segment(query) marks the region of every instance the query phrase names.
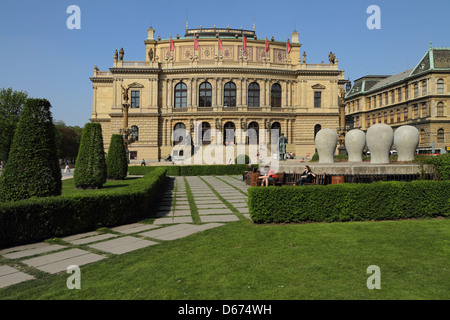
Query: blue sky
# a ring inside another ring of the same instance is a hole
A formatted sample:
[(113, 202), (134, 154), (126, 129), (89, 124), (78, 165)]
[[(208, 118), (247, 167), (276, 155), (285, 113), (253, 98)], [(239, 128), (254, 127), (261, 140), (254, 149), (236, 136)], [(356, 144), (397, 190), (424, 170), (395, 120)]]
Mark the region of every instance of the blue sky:
[[(70, 125), (83, 126), (90, 118), (92, 106), (92, 84), (88, 78), (92, 76), (94, 66), (98, 66), (100, 70), (107, 70), (112, 67), (114, 50), (124, 47), (126, 60), (145, 61), (145, 50), (144, 41), (147, 36), (147, 28), (152, 25), (157, 36), (165, 38), (179, 34), (183, 37), (187, 18), (190, 28), (207, 27), (211, 26), (251, 29), (255, 20), (257, 37), (272, 37), (285, 42), (295, 28), (300, 34), (301, 51), (306, 51), (308, 63), (327, 62), (329, 51), (336, 53), (340, 68), (345, 70), (346, 77), (352, 81), (367, 74), (391, 74), (401, 72), (416, 65), (429, 48), (431, 42), (434, 47), (450, 47), (450, 22), (448, 15), (450, 4), (448, 0), (409, 1), (403, 0), (376, 0), (306, 1), (302, 0), (256, 1), (237, 0), (217, 1), (192, 0), (188, 1), (94, 0), (0, 0), (0, 87), (26, 91), (31, 97), (48, 99), (52, 104), (53, 117)], [(65, 12), (70, 5), (78, 5), (81, 11), (81, 30), (69, 30), (65, 24), (70, 15)], [(381, 30), (369, 30), (365, 24), (370, 15), (366, 11), (370, 5), (378, 5), (381, 11)]]

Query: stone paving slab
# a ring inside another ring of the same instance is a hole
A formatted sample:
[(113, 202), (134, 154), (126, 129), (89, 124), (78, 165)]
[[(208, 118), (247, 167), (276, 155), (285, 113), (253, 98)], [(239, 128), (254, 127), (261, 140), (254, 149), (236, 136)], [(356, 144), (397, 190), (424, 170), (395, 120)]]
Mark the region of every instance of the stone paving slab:
[(4, 266), (0, 266), (0, 288), (2, 288), (19, 283), (21, 282), (30, 280), (35, 279), (34, 277), (18, 270), (9, 266), (5, 265)]
[(179, 217), (169, 217), (159, 218), (155, 219), (154, 224), (156, 225), (163, 224), (167, 224), (186, 223), (192, 223), (192, 217), (190, 216), (183, 216)]
[(227, 222), (236, 221), (240, 219), (235, 215), (234, 214), (232, 215), (207, 215), (201, 216), (201, 221), (204, 222)]
[(111, 229), (111, 230), (124, 234), (129, 234), (136, 233), (147, 230), (159, 227), (157, 226), (148, 224), (140, 223), (133, 223), (135, 224), (130, 224), (117, 227)]
[(201, 215), (208, 215), (223, 214), (230, 213), (231, 215), (232, 211), (230, 209), (226, 208), (227, 209), (206, 209), (198, 210), (198, 214)]
[(189, 210), (190, 208), (190, 206), (188, 205), (177, 205), (174, 207), (175, 211), (180, 210)]
[(147, 240), (135, 237), (130, 236), (126, 236), (120, 238), (102, 242), (97, 244), (89, 245), (89, 247), (95, 248), (95, 249), (115, 254), (121, 254), (129, 252), (146, 247), (152, 245), (159, 244), (156, 242)]
[(47, 245), (40, 246), (36, 248), (32, 248), (20, 251), (10, 253), (3, 255), (5, 258), (12, 259), (16, 259), (40, 254), (58, 250), (65, 248), (65, 246), (59, 245), (49, 245), (51, 244)]
[(248, 206), (247, 202), (235, 202), (231, 203), (233, 207), (238, 208), (243, 208), (248, 207)]
[(223, 208), (227, 208), (227, 206), (223, 203), (211, 203), (209, 204), (196, 204), (196, 205), (198, 209), (213, 208), (218, 208), (216, 209)]
[(36, 268), (42, 271), (53, 274), (63, 271), (66, 271), (69, 266), (74, 265), (80, 266), (105, 259), (106, 257), (83, 250), (79, 249), (71, 249), (60, 252), (37, 257), (22, 261), (24, 263), (28, 265)]
[(191, 211), (189, 210), (176, 210), (173, 214), (173, 216), (191, 216)]
[(75, 245), (81, 245), (95, 242), (105, 240), (110, 238), (117, 237), (118, 235), (110, 233), (105, 233), (99, 235), (83, 238), (75, 240), (69, 241), (68, 242)]
[(68, 242), (79, 239), (86, 237), (90, 237), (93, 236), (98, 235), (101, 233), (97, 231), (93, 231), (91, 232), (90, 232), (79, 234), (74, 235), (62, 238), (64, 241)]
[(44, 242), (37, 242), (39, 243), (35, 243), (24, 245), (7, 248), (0, 250), (0, 255), (4, 255), (13, 252), (26, 250), (39, 248), (43, 247), (47, 247), (51, 244)]
[(220, 226), (223, 224), (198, 225), (186, 224), (179, 224), (177, 225), (171, 226), (148, 232), (139, 234), (142, 236), (153, 238), (161, 240), (173, 240), (184, 237), (208, 229)]

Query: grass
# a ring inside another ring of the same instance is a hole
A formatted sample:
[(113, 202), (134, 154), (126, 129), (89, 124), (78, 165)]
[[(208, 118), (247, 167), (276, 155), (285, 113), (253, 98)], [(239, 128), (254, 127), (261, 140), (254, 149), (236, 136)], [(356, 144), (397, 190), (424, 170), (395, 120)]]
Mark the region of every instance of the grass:
[[(154, 300), (191, 299), (205, 300), (228, 299), (248, 300), (369, 299), (421, 299), (444, 300), (449, 299), (450, 280), (448, 276), (450, 223), (448, 219), (395, 221), (295, 224), (289, 225), (256, 225), (247, 220), (242, 220), (184, 238), (166, 242), (122, 255), (110, 257), (102, 261), (81, 267), (81, 290), (68, 290), (66, 284), (69, 274), (41, 275), (35, 280), (22, 283), (0, 290), (0, 299), (150, 299)], [(366, 271), (371, 264), (381, 268), (381, 290), (369, 290), (365, 284), (369, 276)]]
[(109, 192), (130, 186), (132, 184), (137, 181), (138, 181), (139, 177), (127, 177), (123, 180), (109, 180), (104, 184), (102, 188), (98, 189), (86, 189), (84, 190), (75, 188), (74, 182), (73, 178), (69, 179), (62, 180), (62, 195), (72, 195), (81, 194), (96, 193)]

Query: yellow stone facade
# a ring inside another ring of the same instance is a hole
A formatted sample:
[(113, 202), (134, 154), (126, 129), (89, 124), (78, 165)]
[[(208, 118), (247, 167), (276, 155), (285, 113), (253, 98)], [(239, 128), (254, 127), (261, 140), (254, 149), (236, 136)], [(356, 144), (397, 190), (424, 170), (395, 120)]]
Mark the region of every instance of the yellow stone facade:
[(345, 110), (347, 129), (354, 128), (366, 131), (370, 126), (376, 123), (385, 123), (390, 125), (394, 130), (403, 125), (413, 125), (419, 130), (420, 136), (419, 148), (431, 148), (434, 142), (435, 148), (444, 148), (450, 145), (450, 48), (430, 48), (418, 64), (413, 68), (392, 76), (366, 76), (354, 81), (352, 88), (347, 93), (345, 99)]
[[(123, 88), (129, 88), (128, 127), (138, 132), (139, 139), (128, 146), (134, 162), (149, 161), (161, 161), (174, 149), (173, 134), (176, 126), (182, 124), (191, 135), (194, 143), (198, 143), (202, 125), (211, 129), (210, 144), (225, 146), (224, 139), (220, 136), (228, 127), (234, 130), (234, 144), (244, 146), (247, 154), (255, 161), (246, 137), (250, 125), (259, 127), (259, 149), (264, 150), (271, 137), (261, 129), (278, 128), (287, 138), (286, 152), (293, 152), (298, 159), (315, 153), (314, 138), (318, 128), (339, 129), (339, 97), (347, 82), (343, 70), (338, 69), (338, 62), (334, 55), (325, 53), (326, 63), (307, 63), (306, 53), (300, 51), (299, 33), (294, 31), (288, 41), (276, 41), (272, 39), (258, 39), (254, 31), (227, 28), (187, 29), (185, 36), (167, 39), (155, 38), (155, 30), (149, 27), (145, 47), (145, 61), (128, 61), (123, 59), (124, 53), (115, 51), (112, 69), (101, 71), (94, 67), (93, 84), (93, 105), (91, 121), (102, 124), (105, 149), (109, 148), (111, 134), (118, 133), (124, 127)], [(246, 36), (246, 51), (242, 50)]]

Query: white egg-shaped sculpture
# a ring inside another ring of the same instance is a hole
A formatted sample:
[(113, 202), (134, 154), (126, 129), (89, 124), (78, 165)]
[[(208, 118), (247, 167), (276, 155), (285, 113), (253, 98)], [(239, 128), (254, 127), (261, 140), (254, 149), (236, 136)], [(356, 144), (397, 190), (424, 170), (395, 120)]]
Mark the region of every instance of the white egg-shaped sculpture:
[(398, 155), (398, 161), (410, 161), (414, 160), (415, 151), (417, 146), (419, 142), (419, 137), (420, 135), (418, 129), (412, 126), (408, 125), (404, 125), (395, 130), (394, 135), (394, 144), (396, 148)]
[(394, 135), (393, 130), (389, 125), (380, 123), (379, 124), (375, 124), (370, 127), (369, 128), (366, 133), (366, 143), (371, 155), (371, 163), (376, 164), (380, 164), (389, 163), (389, 158), (390, 152), (393, 142)]
[(315, 144), (317, 151), (319, 155), (319, 163), (334, 163), (334, 156), (336, 149), (338, 141), (337, 135), (335, 131), (331, 129), (321, 129), (316, 135), (315, 140)]
[(362, 155), (364, 148), (366, 144), (366, 135), (364, 131), (358, 129), (355, 129), (348, 131), (345, 137), (345, 145), (348, 156), (348, 162), (362, 162)]

